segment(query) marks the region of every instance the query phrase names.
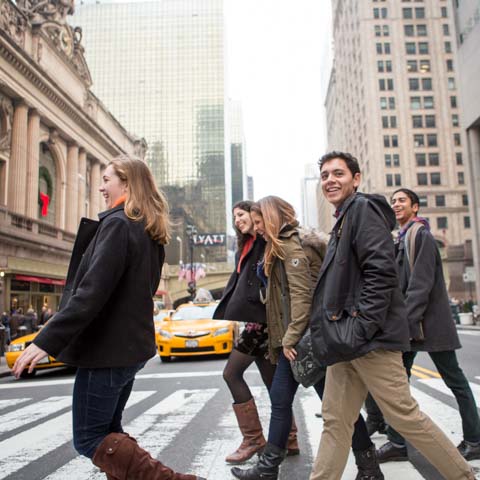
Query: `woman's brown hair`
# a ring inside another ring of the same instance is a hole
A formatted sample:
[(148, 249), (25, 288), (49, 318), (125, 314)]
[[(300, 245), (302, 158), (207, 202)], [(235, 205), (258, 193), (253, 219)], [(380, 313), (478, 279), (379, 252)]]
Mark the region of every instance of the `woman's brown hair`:
[(169, 206), (165, 196), (156, 185), (152, 174), (146, 163), (137, 158), (125, 155), (121, 155), (113, 159), (109, 164), (113, 166), (116, 174), (121, 180), (127, 184), (127, 191), (125, 205), (125, 213), (130, 220), (139, 221), (144, 221), (145, 225), (145, 230), (151, 238), (161, 244), (167, 244), (171, 237), (171, 225), (169, 217)]
[(251, 206), (251, 211), (256, 213), (262, 216), (264, 223), (265, 232), (268, 238), (265, 250), (265, 274), (269, 276), (274, 258), (284, 259), (283, 241), (279, 237), (281, 230), (288, 226), (296, 228), (299, 224), (293, 206), (279, 197), (275, 196), (266, 196)]

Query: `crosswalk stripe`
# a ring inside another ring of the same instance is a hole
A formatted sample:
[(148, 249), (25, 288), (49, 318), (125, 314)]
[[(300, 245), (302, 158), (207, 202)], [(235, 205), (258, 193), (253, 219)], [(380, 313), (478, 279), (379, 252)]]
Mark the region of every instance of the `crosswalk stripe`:
[(458, 333), (463, 335), (476, 336), (480, 336), (480, 331), (476, 330), (457, 330)]
[[(191, 466), (191, 471), (210, 480), (223, 480), (226, 478), (231, 478), (230, 470), (233, 465), (228, 465), (225, 461), (226, 456), (236, 450), (240, 444), (242, 440), (235, 415), (232, 408), (228, 408), (220, 418), (219, 422), (215, 429), (211, 432), (199, 452), (194, 459)], [(270, 402), (267, 389), (264, 387), (252, 387), (251, 391), (255, 401), (263, 427), (265, 436), (268, 431), (268, 425), (270, 414)], [(242, 465), (246, 468), (256, 462), (257, 458), (255, 455), (249, 462)]]
[[(71, 440), (72, 434), (71, 412), (67, 412), (43, 423), (37, 426), (24, 431), (6, 440), (0, 442), (0, 479), (4, 478), (23, 467), (29, 464), (32, 460), (40, 457), (52, 451)], [(131, 399), (131, 404), (137, 403), (156, 392), (132, 392)]]
[[(206, 389), (204, 390), (178, 390), (137, 417), (125, 427), (125, 431), (137, 438), (140, 445), (147, 450), (153, 457), (157, 457), (163, 449), (171, 443), (180, 430), (186, 426), (205, 405), (218, 391), (218, 389)], [(48, 476), (44, 480), (63, 480), (67, 478), (74, 478), (94, 480), (105, 480), (105, 474), (98, 471), (87, 458), (78, 456)], [(169, 415), (164, 418), (158, 418), (163, 415)]]
[[(446, 385), (442, 379), (430, 379), (426, 380), (419, 380), (420, 383), (438, 391), (451, 397), (454, 397), (454, 395), (450, 389)], [(475, 383), (469, 382), (469, 384), (473, 393), (477, 406), (480, 406), (480, 385)]]
[(0, 434), (23, 426), (28, 423), (32, 423), (48, 416), (70, 406), (71, 404), (71, 396), (54, 396), (16, 410), (4, 415), (0, 416)]
[(32, 400), (31, 398), (14, 398), (12, 399), (0, 400), (0, 410), (2, 410), (12, 406), (18, 406), (23, 403), (25, 403)]

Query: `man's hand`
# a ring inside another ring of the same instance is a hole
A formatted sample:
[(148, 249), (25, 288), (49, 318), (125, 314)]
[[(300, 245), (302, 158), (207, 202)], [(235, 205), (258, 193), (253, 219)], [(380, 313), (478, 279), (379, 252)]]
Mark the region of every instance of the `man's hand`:
[(30, 364), (28, 371), (30, 374), (33, 370), (35, 365), (48, 354), (33, 343), (27, 347), (17, 359), (13, 367), (12, 374), (18, 379), (23, 370)]
[(297, 355), (297, 354), (296, 350), (292, 347), (285, 347), (284, 345), (283, 350), (284, 356), (290, 361), (294, 361)]

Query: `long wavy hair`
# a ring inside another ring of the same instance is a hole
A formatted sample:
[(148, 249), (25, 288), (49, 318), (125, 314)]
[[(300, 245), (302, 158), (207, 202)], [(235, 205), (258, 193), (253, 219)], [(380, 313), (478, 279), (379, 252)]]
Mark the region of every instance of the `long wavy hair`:
[[(239, 252), (242, 252), (244, 246), (246, 242), (250, 236), (249, 234), (244, 234), (236, 227), (234, 222), (233, 227), (236, 233), (237, 241), (237, 248)], [(247, 200), (241, 200), (234, 204), (232, 210), (232, 214), (235, 209), (240, 209), (249, 213), (254, 202)]]
[(265, 249), (265, 255), (264, 259), (265, 263), (265, 274), (269, 277), (274, 258), (285, 259), (285, 255), (283, 246), (284, 242), (280, 238), (280, 232), (288, 226), (294, 228), (299, 225), (293, 206), (281, 198), (276, 196), (267, 196), (252, 205), (251, 211), (256, 213), (262, 216), (264, 223), (265, 232), (268, 238)]
[(146, 163), (137, 158), (125, 155), (121, 155), (113, 159), (108, 165), (112, 165), (116, 174), (121, 180), (127, 184), (127, 189), (125, 205), (125, 213), (129, 219), (136, 221), (143, 221), (145, 224), (145, 230), (153, 240), (161, 244), (167, 244), (171, 237), (171, 224), (169, 216), (169, 206), (165, 196), (156, 185), (152, 174)]

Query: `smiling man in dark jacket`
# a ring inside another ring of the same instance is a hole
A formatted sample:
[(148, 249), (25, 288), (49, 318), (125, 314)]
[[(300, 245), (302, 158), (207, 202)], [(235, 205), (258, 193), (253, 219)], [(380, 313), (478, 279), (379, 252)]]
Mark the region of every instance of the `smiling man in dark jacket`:
[(356, 193), (360, 180), (360, 172), (357, 160), (348, 153), (332, 152), (322, 157), (319, 162), (322, 189), (326, 198), (336, 209), (337, 220), (333, 229), (314, 295), (312, 307), (311, 326), (313, 349), (318, 359), (328, 365), (322, 409), (324, 425), (319, 449), (310, 480), (340, 480), (347, 461), (353, 427), (368, 390), (378, 403), (388, 422), (400, 432), (449, 480), (474, 479), (472, 469), (445, 435), (419, 408), (417, 403), (412, 397), (402, 361), (402, 351), (409, 349), (409, 333), (404, 302), (399, 286), (391, 231), (395, 225), (395, 217), (386, 200), (381, 196)]
[[(398, 237), (396, 259), (399, 273), (400, 287), (405, 298), (410, 331), (412, 341), (410, 351), (403, 353), (403, 360), (409, 377), (416, 353), (420, 351), (428, 352), (443, 380), (455, 396), (462, 421), (464, 439), (457, 448), (467, 460), (480, 459), (480, 420), (475, 399), (468, 381), (459, 365), (455, 351), (461, 347), (451, 312), (444, 278), (440, 253), (427, 221), (417, 216), (419, 208), (419, 197), (411, 190), (402, 187), (392, 194), (392, 207), (401, 230)], [(404, 439), (394, 429), (389, 428), (387, 432), (389, 441), (381, 447), (378, 453), (380, 462), (408, 460), (407, 450)]]

